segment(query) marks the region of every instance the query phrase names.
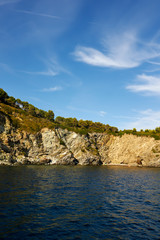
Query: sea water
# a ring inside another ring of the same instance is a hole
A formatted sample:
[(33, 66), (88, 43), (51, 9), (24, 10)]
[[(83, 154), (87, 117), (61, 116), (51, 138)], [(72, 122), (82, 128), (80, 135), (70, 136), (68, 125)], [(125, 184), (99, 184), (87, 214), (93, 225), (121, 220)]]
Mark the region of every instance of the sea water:
[(142, 168), (111, 166), (34, 166), (19, 166), (15, 167), (5, 166), (0, 166), (0, 239), (99, 239), (160, 239), (160, 168)]

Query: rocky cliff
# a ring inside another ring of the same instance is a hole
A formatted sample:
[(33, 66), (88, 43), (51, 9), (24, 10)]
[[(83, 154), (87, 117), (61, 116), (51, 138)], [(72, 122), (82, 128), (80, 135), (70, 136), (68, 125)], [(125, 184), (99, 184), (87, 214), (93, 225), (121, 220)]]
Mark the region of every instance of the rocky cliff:
[(117, 165), (140, 166), (160, 167), (160, 141), (149, 137), (140, 137), (132, 135), (123, 135), (122, 137), (98, 133), (93, 133), (85, 135), (81, 135), (64, 129), (57, 128), (52, 130), (45, 128), (36, 134), (30, 134), (24, 131), (15, 130), (12, 126), (9, 118), (1, 112), (0, 114), (0, 164), (10, 165), (25, 164), (53, 164), (74, 165), (78, 164), (83, 165)]

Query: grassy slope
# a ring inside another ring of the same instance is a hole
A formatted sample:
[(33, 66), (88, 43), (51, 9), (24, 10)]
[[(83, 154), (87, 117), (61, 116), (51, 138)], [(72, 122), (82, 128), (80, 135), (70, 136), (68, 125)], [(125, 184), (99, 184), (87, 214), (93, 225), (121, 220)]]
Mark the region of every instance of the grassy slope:
[(67, 122), (54, 122), (49, 120), (45, 118), (35, 117), (31, 115), (27, 112), (19, 108), (16, 108), (9, 105), (3, 104), (5, 103), (0, 103), (0, 111), (4, 113), (8, 116), (12, 123), (13, 127), (17, 128), (21, 130), (24, 130), (29, 133), (36, 133), (41, 130), (41, 129), (46, 127), (50, 129), (54, 129), (56, 127), (66, 128), (66, 129), (82, 134), (86, 134), (90, 132), (103, 132), (114, 135), (121, 136), (126, 133), (129, 134), (133, 134), (139, 136), (146, 136), (153, 137), (157, 140), (159, 140), (160, 138), (160, 132), (158, 132), (154, 130), (141, 131), (127, 130), (117, 132), (113, 132), (105, 131), (100, 128), (92, 128), (88, 129), (86, 128), (78, 127), (67, 125)]
[(30, 115), (26, 112), (24, 110), (20, 109), (7, 105), (3, 103), (0, 103), (0, 111), (8, 115), (12, 123), (12, 124), (15, 128), (19, 128), (20, 130), (24, 130), (30, 133), (35, 133), (41, 130), (42, 128), (47, 127), (52, 129), (55, 127), (55, 123), (43, 118), (33, 117), (35, 116)]

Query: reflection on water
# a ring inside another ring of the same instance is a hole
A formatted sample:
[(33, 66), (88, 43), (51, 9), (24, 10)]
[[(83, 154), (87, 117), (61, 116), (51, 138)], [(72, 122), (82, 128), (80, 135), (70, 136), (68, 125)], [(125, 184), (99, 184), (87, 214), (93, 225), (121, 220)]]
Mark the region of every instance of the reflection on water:
[(82, 166), (28, 166), (12, 167), (0, 166), (0, 239), (160, 239), (160, 203), (160, 169), (145, 168), (110, 167), (102, 166), (93, 167)]

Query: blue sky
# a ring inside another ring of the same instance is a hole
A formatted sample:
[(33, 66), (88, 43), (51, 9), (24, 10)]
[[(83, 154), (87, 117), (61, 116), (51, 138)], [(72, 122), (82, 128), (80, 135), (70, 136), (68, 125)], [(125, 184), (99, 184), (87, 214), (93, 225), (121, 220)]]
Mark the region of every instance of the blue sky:
[(0, 86), (10, 95), (30, 103), (44, 110), (53, 110), (56, 116), (70, 117), (101, 122), (123, 129), (135, 128), (139, 129), (154, 128), (160, 125), (160, 10), (160, 0), (154, 0), (65, 0), (0, 0)]

